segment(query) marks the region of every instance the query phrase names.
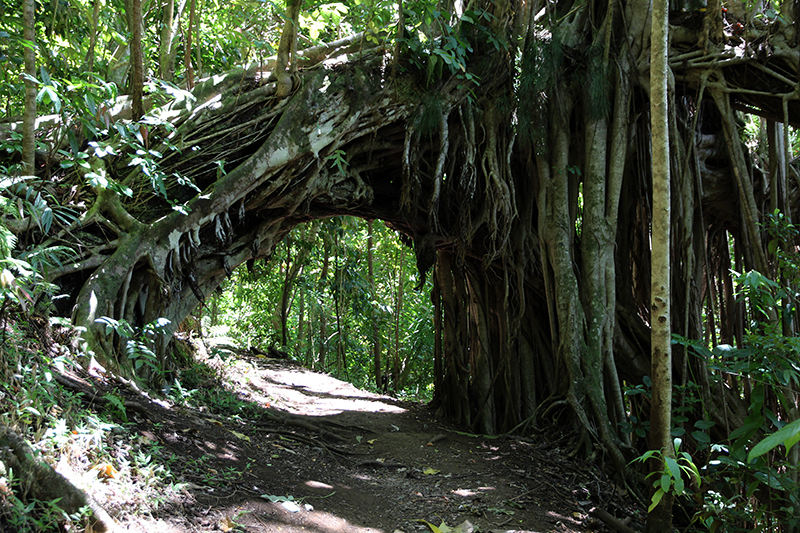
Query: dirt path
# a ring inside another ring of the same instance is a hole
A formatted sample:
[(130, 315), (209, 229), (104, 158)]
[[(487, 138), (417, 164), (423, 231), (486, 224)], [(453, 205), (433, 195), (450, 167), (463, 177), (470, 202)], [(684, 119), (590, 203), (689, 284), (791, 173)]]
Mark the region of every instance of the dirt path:
[(424, 522), (456, 528), (458, 533), (517, 530), (543, 532), (612, 531), (588, 514), (596, 506), (622, 517), (630, 513), (617, 488), (589, 464), (566, 459), (555, 439), (489, 438), (465, 434), (436, 420), (428, 408), (359, 390), (349, 384), (283, 361), (253, 357), (237, 361), (229, 375), (248, 409), (240, 416), (221, 416), (210, 413), (153, 408), (133, 416), (142, 438), (160, 443), (174, 475), (188, 484), (179, 497), (163, 502), (153, 519), (134, 524), (146, 531), (187, 532), (216, 530), (277, 533), (390, 532), (431, 531)]

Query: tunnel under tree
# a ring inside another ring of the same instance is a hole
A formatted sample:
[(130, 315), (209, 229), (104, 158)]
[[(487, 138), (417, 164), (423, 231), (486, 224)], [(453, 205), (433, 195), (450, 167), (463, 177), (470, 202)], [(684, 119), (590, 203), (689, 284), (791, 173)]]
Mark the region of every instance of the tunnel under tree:
[[(537, 425), (554, 423), (577, 430), (574, 449), (589, 456), (597, 446), (620, 473), (633, 455), (622, 385), (638, 385), (649, 372), (649, 233), (651, 198), (649, 109), (650, 3), (629, 1), (562, 3), (497, 0), (472, 3), (469, 12), (442, 20), (435, 30), (440, 38), (424, 48), (405, 38), (396, 48), (382, 44), (388, 35), (363, 35), (297, 52), (293, 21), (288, 22), (276, 64), (240, 69), (199, 82), (189, 95), (149, 112), (152, 119), (140, 126), (145, 146), (163, 153), (157, 169), (167, 186), (159, 193), (122, 154), (92, 162), (120, 187), (80, 189), (88, 208), (79, 221), (48, 242), (76, 248), (78, 260), (48, 273), (71, 297), (61, 309), (87, 330), (83, 336), (101, 363), (130, 376), (133, 372), (116, 335), (99, 318), (123, 319), (138, 329), (165, 317), (169, 334), (240, 265), (265, 259), (294, 226), (339, 214), (382, 220), (412, 241), (420, 273), (433, 276), (436, 338), (434, 403), (445, 417), (478, 433), (523, 432)], [(687, 338), (735, 344), (743, 338), (743, 304), (733, 300), (731, 264), (780, 278), (765, 243), (764, 216), (777, 210), (796, 221), (800, 188), (796, 161), (791, 161), (787, 125), (800, 126), (798, 2), (786, 2), (780, 17), (766, 21), (711, 0), (703, 11), (676, 10), (671, 18), (669, 108), (672, 197), (672, 331)], [(697, 384), (703, 404), (690, 420), (709, 416), (720, 439), (742, 424), (748, 413), (737, 386), (711, 391), (707, 364), (678, 345), (673, 351), (675, 385)], [(768, 159), (753, 161), (739, 134), (738, 112), (760, 115), (769, 134)], [(169, 365), (173, 340), (170, 334), (152, 336), (163, 365)], [(76, 175), (62, 179), (65, 189), (84, 179)], [(704, 309), (718, 310), (724, 320), (713, 322)]]

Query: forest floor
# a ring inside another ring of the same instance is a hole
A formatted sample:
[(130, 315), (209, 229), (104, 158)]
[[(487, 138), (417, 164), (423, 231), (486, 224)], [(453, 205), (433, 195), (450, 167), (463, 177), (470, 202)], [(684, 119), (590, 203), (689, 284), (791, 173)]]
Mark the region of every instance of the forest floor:
[[(472, 436), (436, 419), (428, 406), (359, 390), (348, 383), (303, 368), (289, 361), (246, 355), (226, 364), (222, 374), (199, 385), (233, 392), (219, 409), (191, 409), (137, 395), (110, 380), (72, 376), (96, 388), (112, 388), (126, 400), (130, 433), (160, 457), (174, 483), (154, 492), (147, 512), (126, 513), (126, 491), (117, 475), (104, 475), (92, 490), (96, 499), (121, 520), (123, 529), (153, 532), (231, 531), (277, 533), (382, 533), (405, 532), (461, 533), (507, 531), (562, 532), (613, 531), (590, 512), (597, 507), (621, 519), (633, 516), (632, 528), (639, 529), (631, 499), (591, 462), (568, 458), (568, 436), (548, 434), (533, 438)], [(134, 478), (145, 476), (141, 458)]]

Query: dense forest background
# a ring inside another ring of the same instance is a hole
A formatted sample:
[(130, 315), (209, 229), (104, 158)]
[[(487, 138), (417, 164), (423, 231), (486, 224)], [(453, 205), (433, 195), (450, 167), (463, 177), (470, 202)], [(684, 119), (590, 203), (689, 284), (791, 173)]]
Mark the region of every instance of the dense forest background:
[[(0, 2), (0, 82), (3, 222), (0, 226), (4, 336), (4, 427), (28, 436), (61, 419), (37, 402), (54, 396), (40, 381), (67, 355), (45, 349), (45, 359), (30, 365), (28, 342), (6, 342), (31, 327), (47, 340), (77, 326), (73, 356), (85, 367), (99, 366), (157, 392), (183, 391), (182, 373), (194, 363), (185, 341), (202, 334), (216, 354), (235, 358), (238, 350), (289, 357), (365, 386), (430, 400), (440, 415), (476, 433), (531, 433), (550, 426), (572, 430), (571, 453), (596, 458), (617, 474), (617, 482), (654, 509), (651, 532), (670, 528), (672, 498), (685, 509), (684, 525), (712, 530), (797, 530), (800, 417), (798, 212), (800, 127), (798, 1), (724, 0), (655, 2), (596, 1), (358, 2), (345, 3), (184, 0)], [(668, 349), (657, 348), (655, 326), (662, 326)], [(664, 212), (672, 214), (663, 234), (655, 229)], [(656, 183), (669, 183), (672, 196), (659, 195)], [(665, 69), (653, 70), (662, 54)]]
[[(203, 312), (201, 322), (211, 345), (232, 343), (245, 349), (252, 347), (267, 353), (270, 346), (310, 368), (328, 372), (364, 388), (396, 393), (420, 400), (430, 400), (433, 392), (433, 309), (429, 296), (430, 284), (418, 286), (419, 277), (411, 249), (402, 244), (396, 234), (379, 222), (369, 223), (349, 216), (296, 228), (276, 250), (271, 259), (255, 266), (253, 271), (237, 270)], [(376, 373), (376, 360), (381, 371)]]

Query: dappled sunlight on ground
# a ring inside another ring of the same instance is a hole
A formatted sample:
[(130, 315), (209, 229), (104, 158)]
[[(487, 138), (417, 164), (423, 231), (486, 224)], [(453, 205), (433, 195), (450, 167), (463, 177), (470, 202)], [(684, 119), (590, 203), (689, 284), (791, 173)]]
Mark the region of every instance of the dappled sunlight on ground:
[[(455, 528), (469, 522), (475, 528), (462, 533), (503, 533), (509, 531), (529, 531), (533, 533), (573, 533), (603, 530), (587, 526), (588, 508), (599, 502), (575, 496), (579, 487), (598, 482), (597, 496), (610, 501), (598, 485), (611, 486), (600, 473), (588, 471), (588, 465), (560, 457), (559, 441), (473, 435), (436, 419), (426, 406), (364, 391), (330, 376), (305, 370), (288, 361), (249, 357), (220, 367), (226, 374), (224, 382), (211, 382), (210, 390), (226, 390), (217, 403), (197, 409), (184, 405), (168, 408), (153, 404), (133, 416), (138, 442), (171, 470), (166, 485), (159, 487), (149, 519), (129, 517), (132, 529), (149, 533), (206, 532), (293, 533), (430, 533), (427, 523)], [(130, 470), (139, 476), (146, 472), (141, 466)]]
[[(270, 364), (260, 365), (258, 376), (250, 376), (243, 391), (251, 400), (287, 411), (293, 414), (300, 414), (310, 416), (326, 416), (338, 414), (347, 411), (383, 413), (401, 413), (406, 410), (391, 403), (391, 398), (361, 390), (349, 383), (343, 382), (326, 374), (277, 367)], [(264, 394), (268, 389), (269, 395)]]
[(282, 533), (385, 533), (383, 529), (365, 527), (361, 525), (331, 513), (315, 510), (287, 511), (280, 503), (251, 500), (240, 505), (232, 506), (224, 510), (225, 517), (221, 521), (224, 526), (219, 528), (224, 531), (225, 518), (231, 519), (230, 525), (244, 526), (247, 531), (274, 531)]

